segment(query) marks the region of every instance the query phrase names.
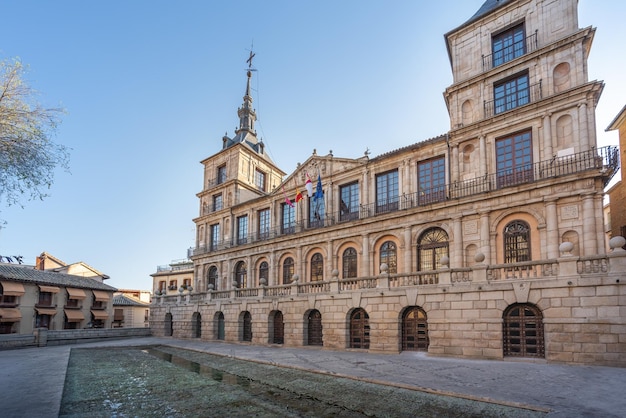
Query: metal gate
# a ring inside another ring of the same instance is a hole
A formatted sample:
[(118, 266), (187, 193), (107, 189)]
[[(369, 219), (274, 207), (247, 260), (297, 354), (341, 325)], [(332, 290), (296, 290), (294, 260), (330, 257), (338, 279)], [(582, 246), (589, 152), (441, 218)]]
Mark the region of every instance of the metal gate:
[(350, 320), (350, 348), (358, 348), (369, 349), (370, 341), (370, 334), (369, 317), (365, 310), (360, 308), (353, 311)]
[(172, 336), (173, 334), (173, 321), (171, 313), (167, 313), (165, 316), (165, 328), (164, 330), (165, 336)]
[(224, 315), (221, 311), (218, 316), (217, 323), (217, 339), (220, 340), (224, 340), (225, 338), (225, 322)]
[(283, 315), (281, 311), (276, 311), (274, 315), (273, 322), (273, 337), (272, 344), (284, 344), (284, 328)]
[(503, 337), (504, 356), (525, 357), (537, 357), (542, 358), (545, 356), (542, 314), (539, 309), (531, 305), (519, 304), (507, 308), (503, 315), (504, 322)]
[(247, 311), (245, 311), (243, 317), (243, 326), (242, 341), (252, 341), (252, 329), (251, 314)]
[(402, 351), (428, 351), (429, 340), (428, 335), (428, 328), (426, 314), (420, 307), (414, 307), (406, 310), (403, 316), (402, 325)]
[(321, 314), (318, 310), (314, 310), (309, 313), (308, 318), (308, 345), (321, 346), (323, 345), (322, 325), (321, 318)]

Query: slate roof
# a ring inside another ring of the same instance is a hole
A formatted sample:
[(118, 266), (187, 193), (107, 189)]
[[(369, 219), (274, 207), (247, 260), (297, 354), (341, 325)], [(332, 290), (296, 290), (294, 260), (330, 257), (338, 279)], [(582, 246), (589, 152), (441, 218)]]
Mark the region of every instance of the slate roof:
[(149, 307), (150, 305), (149, 303), (141, 301), (131, 297), (121, 294), (119, 295), (115, 295), (113, 299), (113, 306), (132, 306)]
[(48, 271), (36, 270), (33, 266), (17, 265), (0, 263), (0, 280), (6, 280), (26, 283), (67, 287), (99, 290), (108, 291), (114, 291), (118, 289), (91, 278)]

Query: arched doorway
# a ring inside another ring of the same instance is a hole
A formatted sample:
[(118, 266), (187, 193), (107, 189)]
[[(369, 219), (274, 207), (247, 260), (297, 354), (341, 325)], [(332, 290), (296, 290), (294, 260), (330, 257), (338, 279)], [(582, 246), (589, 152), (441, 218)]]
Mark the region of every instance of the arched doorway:
[(402, 319), (402, 351), (428, 351), (429, 340), (428, 333), (427, 319), (425, 311), (419, 307), (409, 307), (404, 313)]
[(315, 346), (323, 346), (322, 319), (321, 313), (317, 310), (313, 310), (309, 312), (307, 319), (307, 344)]
[(250, 312), (246, 311), (244, 313), (243, 311), (241, 318), (242, 332), (241, 337), (241, 341), (252, 341), (252, 321)]
[(218, 312), (216, 315), (216, 339), (219, 340), (224, 340), (225, 338), (225, 320), (223, 312)]
[(504, 356), (517, 357), (534, 357), (541, 358), (545, 357), (544, 342), (543, 319), (541, 311), (535, 305), (525, 304), (515, 304), (508, 307), (503, 314), (503, 346)]
[(172, 314), (170, 313), (166, 313), (165, 317), (164, 326), (164, 335), (167, 336), (172, 336), (173, 334), (173, 321)]
[(192, 316), (192, 338), (200, 338), (201, 336), (201, 315), (199, 312), (195, 312)]
[(370, 334), (369, 317), (365, 310), (361, 308), (356, 308), (350, 316), (350, 348), (358, 348), (369, 349), (370, 341)]
[(283, 315), (281, 311), (273, 311), (270, 315), (270, 328), (269, 332), (270, 336), (270, 343), (275, 344), (284, 344), (284, 324)]

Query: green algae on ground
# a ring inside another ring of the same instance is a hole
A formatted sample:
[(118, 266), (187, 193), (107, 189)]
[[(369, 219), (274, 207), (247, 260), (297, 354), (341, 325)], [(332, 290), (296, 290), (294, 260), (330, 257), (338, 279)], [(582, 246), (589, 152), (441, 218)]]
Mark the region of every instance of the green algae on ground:
[(289, 417), (535, 417), (544, 415), (536, 411), (446, 396), (436, 395), (405, 389), (256, 363), (171, 347), (159, 346), (156, 351), (150, 348), (73, 349), (69, 361), (60, 413), (61, 417), (218, 417), (224, 416)]

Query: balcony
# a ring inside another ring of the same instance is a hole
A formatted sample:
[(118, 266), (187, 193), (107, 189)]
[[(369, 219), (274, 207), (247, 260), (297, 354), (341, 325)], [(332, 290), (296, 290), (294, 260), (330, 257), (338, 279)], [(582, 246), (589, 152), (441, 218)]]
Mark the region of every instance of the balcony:
[[(506, 59), (506, 57), (500, 55), (494, 61), (493, 54), (487, 55), (482, 55), (482, 67), (483, 73), (490, 70), (512, 60), (516, 58)], [(519, 56), (522, 56), (535, 51), (538, 47), (538, 32), (537, 30), (532, 34), (525, 38), (525, 53)]]
[(424, 293), (445, 292), (447, 286), (493, 284), (515, 281), (568, 279), (572, 280), (576, 277), (605, 277), (609, 274), (619, 277), (626, 265), (626, 252), (622, 251), (611, 256), (578, 257), (567, 254), (560, 258), (504, 264), (476, 264), (470, 267), (456, 268), (444, 268), (436, 270), (396, 274), (383, 273), (377, 276), (373, 276), (343, 279), (333, 276), (330, 280), (307, 282), (295, 282), (284, 285), (262, 286), (242, 289), (234, 288), (227, 290), (213, 290), (202, 292), (156, 296), (153, 300), (154, 305), (179, 304), (244, 299), (260, 301), (265, 299), (288, 298), (292, 300), (297, 297), (306, 298), (311, 295), (332, 297), (337, 294), (356, 292), (374, 292), (384, 294), (396, 292), (404, 292), (406, 288), (420, 287)]
[(488, 101), (484, 101), (484, 118), (492, 117), (528, 104), (536, 102), (542, 99), (542, 82), (541, 79), (538, 83), (531, 85), (525, 90), (517, 91), (514, 97), (508, 96), (503, 97), (497, 100)]
[(318, 229), (355, 222), (389, 213), (416, 208), (424, 208), (452, 200), (465, 198), (527, 184), (533, 184), (542, 181), (596, 170), (602, 178), (605, 187), (619, 168), (619, 149), (613, 145), (560, 157), (555, 156), (548, 160), (494, 173), (468, 180), (455, 182), (410, 194), (405, 194), (392, 201), (379, 202), (359, 206), (358, 211), (326, 213), (324, 217), (313, 222), (303, 219), (293, 223), (286, 227), (281, 226), (269, 229), (261, 233), (249, 233), (244, 243), (237, 240), (222, 240), (205, 247), (189, 248), (188, 253), (190, 257), (209, 253), (243, 245), (252, 244)]

